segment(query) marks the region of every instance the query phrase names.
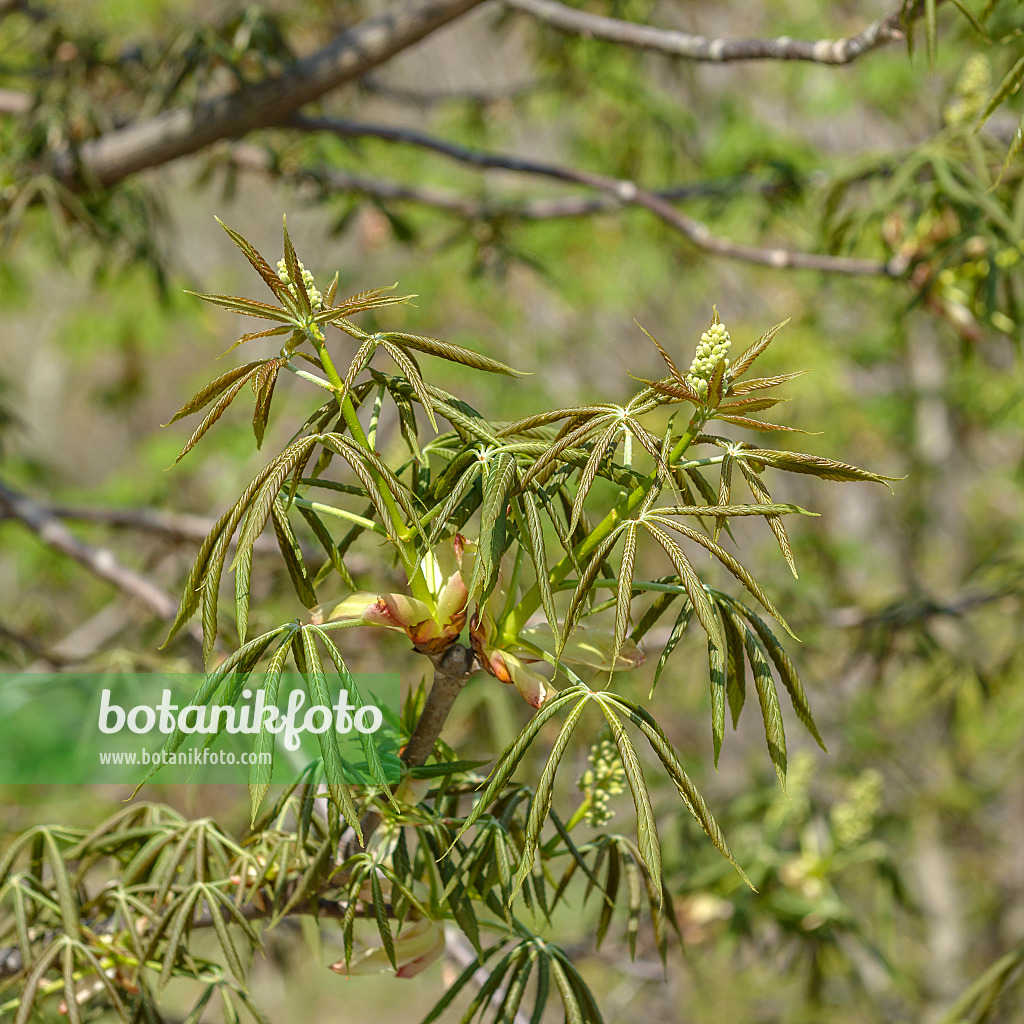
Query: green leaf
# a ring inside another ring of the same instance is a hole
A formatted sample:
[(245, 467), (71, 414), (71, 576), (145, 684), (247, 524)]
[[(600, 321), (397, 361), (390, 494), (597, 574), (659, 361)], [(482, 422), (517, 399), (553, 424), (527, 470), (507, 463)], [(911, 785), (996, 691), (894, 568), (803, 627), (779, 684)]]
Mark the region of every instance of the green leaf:
[(496, 586), (499, 563), (506, 547), (506, 510), (516, 478), (516, 462), (514, 456), (504, 452), (498, 452), (487, 461), (483, 488), (478, 549), (469, 586), (470, 601), (485, 601)]
[[(334, 729), (329, 729), (318, 734), (329, 794), (362, 844), (363, 837), (359, 816), (348, 787), (344, 780), (344, 767)], [(302, 659), (307, 690), (313, 704), (333, 706), (321, 660), (314, 641), (314, 636), (320, 632), (314, 627), (304, 627), (300, 630), (302, 637)]]
[(252, 561), (252, 552), (248, 551), (236, 564), (234, 572), (236, 622), (239, 642), (244, 644), (247, 635)]
[(771, 759), (781, 784), (785, 788), (787, 765), (787, 756), (783, 722), (777, 693), (764, 648), (755, 635), (748, 628), (744, 634), (744, 642), (751, 668), (764, 722), (766, 739)]
[[(702, 583), (679, 546), (673, 539), (650, 520), (645, 519), (641, 522), (668, 554), (675, 567), (703, 629), (718, 647), (722, 647), (722, 640), (716, 615)], [(677, 528), (681, 525), (669, 523)]]
[(659, 886), (662, 876), (661, 848), (650, 794), (635, 750), (621, 723), (611, 709), (607, 701), (598, 695), (597, 699), (611, 732), (622, 762), (637, 813), (637, 827), (639, 851), (644, 864), (651, 876)]
[(308, 293), (303, 280), (302, 271), (287, 228), (286, 217), (283, 217), (283, 239), (284, 257), (292, 288), (294, 288), (300, 310), (303, 315), (307, 317), (313, 313)]
[(295, 321), (294, 315), (288, 311), (273, 305), (241, 297), (201, 293), (185, 289), (186, 293), (234, 312), (279, 322), (291, 326)]
[(298, 313), (294, 297), (259, 252), (241, 235), (223, 223), (219, 218), (215, 218), (250, 263), (258, 272), (270, 289), (284, 306), (289, 310)]
[(231, 385), (241, 378), (247, 378), (254, 371), (258, 370), (266, 361), (261, 359), (231, 369), (205, 386), (180, 408), (164, 426), (168, 426), (187, 416), (199, 411), (221, 394)]
[[(732, 364), (729, 369), (729, 380), (735, 380), (748, 370), (755, 360), (763, 353), (773, 340), (776, 333), (784, 326), (789, 323), (790, 317), (766, 331), (753, 345), (752, 345), (743, 352)], [(739, 393), (734, 384), (730, 389), (730, 393)], [(748, 388), (751, 382), (746, 382)]]
[(554, 601), (554, 597), (548, 570), (546, 550), (543, 527), (537, 507), (535, 494), (531, 491), (525, 491), (515, 499), (514, 506), (517, 516), (525, 520), (525, 531), (520, 528), (520, 535), (531, 557), (534, 567), (537, 586), (545, 616), (553, 634), (558, 635), (558, 616)]
[[(724, 565), (783, 627), (791, 636), (796, 637), (769, 597), (741, 564), (720, 546), (716, 544), (709, 538), (685, 525), (674, 520), (669, 520), (657, 513), (649, 513), (650, 517), (689, 538), (707, 549)], [(709, 635), (714, 637), (717, 646), (722, 647), (721, 635), (709, 631)], [(651, 528), (650, 521), (645, 519), (645, 525)], [(697, 616), (700, 618), (700, 608)]]
[(398, 969), (395, 953), (394, 939), (391, 932), (388, 920), (388, 913), (383, 894), (378, 871), (373, 868), (370, 872), (371, 892), (374, 915), (384, 950), (393, 968)]
[(824, 479), (836, 481), (868, 481), (886, 484), (887, 481), (896, 481), (903, 478), (875, 474), (841, 462), (807, 454), (761, 449), (745, 449), (741, 454), (742, 459), (762, 462), (784, 471), (812, 475)]
[(986, 122), (1000, 105), (1012, 95), (1017, 92), (1024, 79), (1024, 57), (1020, 57), (1009, 71), (995, 91), (980, 116), (975, 126), (975, 131), (979, 130)]
[(764, 646), (790, 696), (794, 710), (798, 718), (823, 750), (827, 750), (813, 719), (808, 699), (794, 664), (786, 653), (780, 642), (765, 622), (753, 611), (732, 601), (733, 606), (748, 620)]
[(500, 754), (490, 775), (483, 793), (475, 803), (455, 837), (456, 842), (476, 823), (495, 800), (517, 767), (520, 761), (542, 727), (551, 717), (567, 703), (584, 695), (589, 695), (590, 691), (580, 686), (570, 686), (549, 699), (533, 716), (521, 732)]
[(736, 869), (747, 884), (753, 889), (749, 880), (732, 855), (725, 838), (702, 798), (683, 768), (678, 756), (661, 728), (645, 709), (621, 696), (608, 693), (605, 698), (618, 704), (637, 727), (644, 733), (676, 787), (684, 803), (720, 852)]
[(541, 832), (551, 806), (554, 782), (559, 764), (580, 717), (590, 699), (588, 694), (582, 696), (566, 717), (538, 780), (531, 802), (525, 830), (520, 864), (513, 882), (512, 897), (518, 892), (530, 872), (534, 862)]
[[(252, 750), (253, 757), (248, 776), (248, 786), (250, 797), (250, 827), (254, 826), (258, 810), (271, 783), (273, 771), (273, 760), (275, 741), (275, 734), (268, 729), (262, 728), (255, 735)], [(276, 649), (267, 667), (263, 687), (266, 707), (277, 707), (280, 679), (284, 664), (294, 639), (294, 633), (290, 633)], [(260, 761), (265, 754), (270, 754), (270, 762), (265, 764)]]
[(407, 347), (479, 370), (515, 377), (526, 375), (496, 360), (457, 345), (427, 337), (399, 332), (388, 332), (387, 337), (391, 339), (400, 339)]
[(242, 378), (231, 385), (227, 391), (222, 395), (182, 448), (175, 460), (175, 464), (181, 461), (185, 456), (220, 418), (245, 384), (248, 378)]
[(568, 529), (570, 534), (574, 532), (580, 520), (583, 510), (584, 503), (595, 480), (600, 463), (606, 451), (616, 438), (622, 427), (621, 421), (614, 420), (594, 443), (588, 456), (586, 464), (580, 474)]
[(714, 762), (717, 771), (720, 752), (724, 737), (725, 719), (726, 687), (725, 653), (723, 645), (717, 645), (709, 636), (708, 643), (708, 650)]
[(278, 496), (270, 507), (275, 533), (285, 566), (297, 595), (306, 608), (313, 608), (318, 602), (302, 554), (301, 548), (292, 529), (282, 500)]
[(723, 612), (723, 628), (726, 641), (727, 661), (726, 693), (734, 729), (737, 727), (739, 717), (745, 702), (746, 688), (745, 658), (742, 626), (734, 621), (734, 614), (731, 606), (718, 602)]
[[(667, 663), (669, 658), (677, 645), (693, 614), (693, 603), (687, 599), (678, 616), (671, 630), (657, 665), (649, 696), (653, 696), (654, 690)], [(662, 597), (674, 598), (675, 595), (662, 595)]]
[(494, 954), (498, 950), (506, 943), (508, 939), (502, 938), (479, 954), (476, 958), (472, 960), (452, 983), (444, 994), (421, 1021), (420, 1024), (431, 1024), (441, 1016), (455, 1000), (458, 995), (470, 982), (474, 976)]
[(634, 564), (636, 549), (636, 536), (637, 526), (635, 522), (630, 522), (625, 527), (623, 546), (618, 583), (616, 590), (616, 611), (613, 650), (610, 663), (613, 668), (617, 662), (629, 628), (632, 593)]

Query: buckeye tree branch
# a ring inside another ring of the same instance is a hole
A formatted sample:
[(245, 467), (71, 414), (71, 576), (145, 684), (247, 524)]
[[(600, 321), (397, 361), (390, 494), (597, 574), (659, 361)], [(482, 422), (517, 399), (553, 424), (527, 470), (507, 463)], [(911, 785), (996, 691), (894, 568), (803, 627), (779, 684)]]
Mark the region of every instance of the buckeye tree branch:
[(325, 131), (344, 138), (370, 137), (417, 146), (461, 163), (484, 170), (500, 170), (542, 177), (570, 184), (581, 185), (613, 197), (622, 205), (635, 205), (646, 209), (702, 250), (719, 256), (781, 269), (808, 269), (842, 274), (900, 276), (905, 268), (899, 260), (884, 262), (860, 258), (808, 253), (779, 248), (762, 248), (735, 242), (716, 235), (703, 223), (677, 210), (669, 200), (630, 181), (573, 168), (514, 156), (468, 149), (415, 130), (368, 124), (339, 118), (293, 115), (287, 122), (288, 126), (310, 132)]
[(300, 107), (357, 78), (478, 5), (483, 0), (408, 0), (354, 26), (318, 51), (295, 62), (286, 72), (269, 80), (244, 89), (205, 100), (193, 106), (175, 108), (147, 120), (117, 129), (83, 143), (76, 152), (66, 151), (53, 155), (53, 172), (68, 185), (80, 182), (105, 189), (140, 171), (195, 153), (220, 139), (241, 137), (254, 130), (279, 125)]
[(904, 22), (921, 17), (925, 4), (917, 1), (907, 14), (900, 10), (869, 24), (854, 36), (813, 41), (781, 37), (769, 39), (717, 39), (615, 19), (570, 7), (555, 0), (501, 0), (506, 7), (528, 14), (557, 30), (691, 60), (719, 63), (756, 60), (805, 61), (833, 65), (849, 64), (865, 54), (894, 40), (904, 39)]

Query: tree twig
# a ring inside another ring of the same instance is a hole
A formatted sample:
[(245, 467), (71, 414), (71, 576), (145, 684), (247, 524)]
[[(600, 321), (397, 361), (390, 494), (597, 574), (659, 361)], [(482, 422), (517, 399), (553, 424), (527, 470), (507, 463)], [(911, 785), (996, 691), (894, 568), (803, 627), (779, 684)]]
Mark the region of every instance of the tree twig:
[(131, 569), (121, 564), (112, 552), (86, 544), (71, 533), (58, 517), (39, 504), (0, 483), (0, 509), (21, 522), (51, 548), (72, 558), (96, 575), (117, 587), (121, 591), (137, 600), (158, 618), (169, 621), (174, 619), (178, 603), (165, 591), (153, 582)]
[(868, 25), (855, 35), (844, 38), (813, 41), (783, 37), (768, 39), (718, 39), (633, 23), (572, 8), (554, 0), (501, 0), (506, 7), (528, 14), (558, 30), (691, 60), (717, 63), (758, 60), (805, 61), (833, 65), (848, 64), (867, 53), (892, 41), (904, 38), (903, 26), (905, 17), (915, 19), (920, 17), (925, 6), (918, 2), (907, 16), (897, 11)]
[(906, 267), (897, 259), (884, 262), (861, 258), (808, 253), (779, 248), (762, 248), (734, 242), (716, 235), (703, 223), (677, 210), (668, 200), (629, 181), (565, 166), (513, 156), (469, 149), (415, 130), (361, 123), (345, 119), (294, 115), (287, 120), (289, 126), (312, 132), (323, 131), (342, 137), (372, 137), (416, 146), (481, 169), (511, 171), (589, 187), (611, 196), (624, 205), (632, 204), (646, 209), (704, 251), (728, 258), (784, 269), (806, 269), (853, 275), (901, 276)]

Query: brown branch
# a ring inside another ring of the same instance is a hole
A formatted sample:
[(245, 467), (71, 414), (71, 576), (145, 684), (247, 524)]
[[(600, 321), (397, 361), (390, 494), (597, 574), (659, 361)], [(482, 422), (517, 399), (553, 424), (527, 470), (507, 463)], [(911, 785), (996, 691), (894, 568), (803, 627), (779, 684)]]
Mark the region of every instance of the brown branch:
[(297, 61), (285, 73), (251, 87), (204, 101), (193, 106), (173, 109), (148, 120), (115, 130), (81, 144), (76, 154), (62, 153), (53, 155), (55, 175), (68, 183), (80, 182), (107, 188), (135, 173), (189, 155), (223, 138), (236, 138), (254, 130), (278, 125), (302, 106), (355, 79), (479, 4), (483, 0), (409, 0), (349, 29), (319, 51)]
[[(330, 194), (347, 193), (362, 195), (385, 202), (412, 202), (472, 221), (500, 218), (527, 221), (576, 218), (617, 211), (622, 208), (622, 201), (613, 194), (575, 195), (520, 201), (498, 201), (396, 182), (380, 177), (364, 177), (323, 165), (281, 171), (267, 148), (249, 143), (238, 143), (228, 154), (225, 163), (233, 168), (247, 172), (277, 174), (293, 184), (310, 184)], [(670, 202), (728, 196), (737, 192), (772, 195), (784, 187), (777, 181), (749, 175), (739, 175), (731, 179), (680, 184), (657, 190), (654, 194)]]
[(408, 743), (402, 753), (402, 761), (411, 768), (423, 765), (432, 752), (455, 701), (469, 677), (475, 671), (475, 660), (472, 650), (462, 645), (455, 644), (440, 655), (431, 659), (434, 665), (434, 679), (423, 709)]
[[(530, 15), (560, 31), (692, 60), (718, 63), (757, 60), (806, 61), (831, 65), (848, 64), (865, 54), (892, 41), (903, 39), (904, 12), (897, 11), (868, 25), (855, 35), (841, 39), (810, 41), (782, 37), (770, 39), (718, 39), (628, 22), (572, 8), (553, 0), (503, 0), (505, 6)], [(925, 4), (917, 2), (908, 17), (914, 19), (921, 17)]]
[(371, 137), (413, 145), (440, 154), (458, 162), (486, 170), (501, 170), (543, 177), (566, 183), (586, 186), (611, 196), (624, 205), (632, 204), (646, 209), (704, 251), (728, 258), (784, 269), (809, 269), (835, 273), (898, 276), (906, 269), (900, 261), (892, 260), (886, 263), (867, 259), (798, 252), (781, 248), (761, 248), (742, 244), (714, 235), (705, 224), (676, 210), (667, 199), (640, 187), (631, 181), (529, 159), (468, 149), (414, 130), (366, 124), (345, 119), (296, 115), (288, 119), (289, 126), (308, 131), (326, 131), (344, 138)]
[(0, 483), (0, 510), (21, 522), (51, 548), (70, 557), (98, 576), (140, 602), (157, 617), (169, 621), (174, 619), (178, 603), (164, 590), (146, 578), (120, 563), (111, 551), (93, 547), (76, 538), (58, 518), (44, 507)]

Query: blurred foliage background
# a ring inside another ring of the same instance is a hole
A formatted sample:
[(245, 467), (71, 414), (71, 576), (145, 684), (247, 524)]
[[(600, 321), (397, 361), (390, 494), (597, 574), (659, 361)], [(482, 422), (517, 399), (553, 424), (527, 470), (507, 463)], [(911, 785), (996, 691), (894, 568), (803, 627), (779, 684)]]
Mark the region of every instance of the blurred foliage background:
[[(750, 892), (664, 793), (665, 872), (685, 937), (664, 975), (645, 933), (631, 962), (614, 923), (601, 951), (592, 944), (599, 907), (551, 923), (551, 933), (576, 954), (610, 1021), (867, 1022), (1022, 1019), (1024, 956), (1024, 432), (1021, 302), (1024, 223), (1019, 93), (1024, 12), (1019, 1), (907, 6), (913, 48), (899, 38), (843, 67), (804, 61), (695, 62), (555, 30), (510, 5), (486, 4), (321, 99), (315, 115), (393, 129), (390, 137), (268, 127), (105, 186), (59, 169), (81, 141), (223, 91), (261, 83), (382, 6), (372, 3), (0, 2), (0, 484), (0, 668), (195, 666), (188, 639), (162, 654), (160, 617), (60, 551), (11, 511), (12, 492), (167, 592), (175, 593), (207, 524), (262, 465), (245, 415), (232, 408), (199, 458), (167, 470), (186, 434), (162, 427), (235, 336), (236, 320), (181, 291), (251, 292), (251, 274), (213, 220), (214, 213), (274, 254), (283, 210), (306, 264), (350, 292), (395, 279), (417, 304), (381, 312), (381, 323), (455, 340), (533, 374), (515, 383), (468, 374), (459, 389), (495, 417), (516, 418), (553, 405), (619, 400), (637, 377), (661, 372), (634, 318), (685, 365), (715, 303), (740, 347), (788, 316), (762, 371), (812, 370), (787, 387), (806, 448), (906, 479), (887, 490), (796, 480), (774, 498), (821, 512), (791, 531), (799, 582), (760, 533), (736, 534), (804, 644), (795, 651), (829, 755), (796, 731), (788, 795), (780, 792), (751, 719), (727, 740), (717, 775), (711, 767), (703, 644), (692, 636), (692, 676), (676, 668), (662, 679), (653, 703), (758, 891)], [(410, 982), (342, 981), (282, 937), (254, 983), (272, 1017), (328, 1021), (375, 1014), (413, 1022), (453, 975), (449, 962)], [(592, 0), (587, 11), (710, 37), (839, 39), (892, 12), (876, 5), (795, 0), (733, 4)], [(628, 196), (507, 167), (509, 157), (668, 190), (677, 209), (735, 243), (871, 261), (882, 273), (778, 268), (708, 253)], [(472, 736), (470, 756), (490, 757), (519, 730), (529, 711), (488, 677), (475, 678), (449, 727), (451, 743)], [(7, 830), (47, 820), (93, 821), (122, 795), (96, 792), (89, 801), (56, 791), (4, 794)], [(302, 613), (273, 559), (253, 576), (254, 629)], [(245, 794), (164, 792), (192, 814), (214, 813), (244, 829)], [(401, 646), (373, 637), (355, 657), (354, 669), (411, 666)], [(423, 133), (462, 149), (501, 155), (507, 166), (482, 169), (423, 147)], [(651, 634), (633, 697), (645, 696), (666, 630)], [(291, 381), (281, 382), (276, 417), (283, 424)], [(355, 563), (377, 580), (371, 544)], [(288, 440), (271, 419), (268, 446)]]

